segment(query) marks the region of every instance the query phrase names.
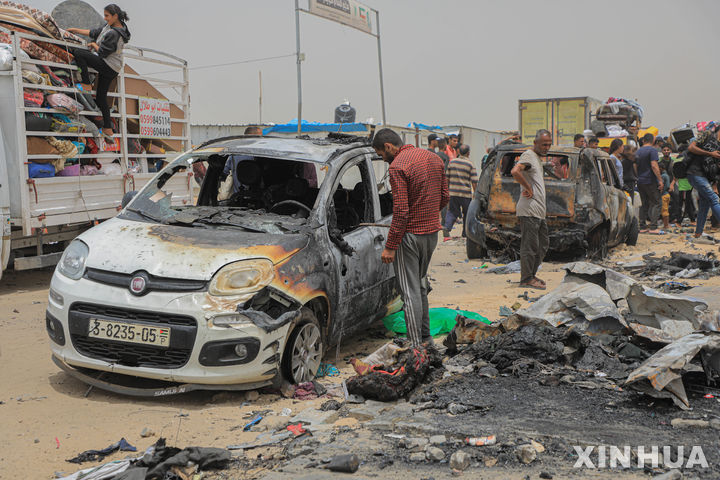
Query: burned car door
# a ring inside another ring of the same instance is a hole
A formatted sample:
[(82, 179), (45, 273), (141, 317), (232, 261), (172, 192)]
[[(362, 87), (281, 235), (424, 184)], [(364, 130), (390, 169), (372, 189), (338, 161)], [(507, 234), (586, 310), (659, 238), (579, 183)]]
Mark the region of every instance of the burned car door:
[(327, 224), (332, 246), (333, 267), (336, 271), (338, 298), (338, 307), (330, 334), (331, 338), (338, 338), (370, 324), (377, 316), (380, 309), (380, 289), (385, 268), (380, 261), (379, 246), (384, 240), (374, 227), (362, 224), (373, 223), (375, 219), (376, 203), (376, 189), (367, 156), (363, 154), (350, 159), (341, 167), (337, 176), (333, 181), (331, 192), (327, 200)]
[(630, 207), (630, 199), (622, 189), (622, 183), (614, 163), (610, 157), (604, 159), (607, 170), (606, 185), (607, 183), (607, 202), (610, 215), (608, 219), (610, 223), (609, 242), (612, 245), (618, 244), (624, 241), (630, 225), (631, 215), (629, 215)]
[(578, 181), (577, 203), (587, 209), (587, 231), (593, 230), (593, 228), (607, 219), (609, 215), (609, 211), (607, 207), (605, 186), (602, 179), (602, 174), (596, 159), (599, 154), (596, 150), (590, 149), (583, 149), (579, 156), (579, 165), (580, 175)]
[(393, 266), (392, 264), (382, 264), (381, 255), (384, 248), (392, 218), (393, 206), (391, 188), (389, 180), (389, 165), (377, 156), (375, 159), (371, 159), (372, 166), (374, 203), (376, 203), (375, 224), (371, 227), (375, 250), (375, 256), (379, 266), (380, 304), (379, 316), (384, 316), (395, 312), (402, 308), (402, 304)]

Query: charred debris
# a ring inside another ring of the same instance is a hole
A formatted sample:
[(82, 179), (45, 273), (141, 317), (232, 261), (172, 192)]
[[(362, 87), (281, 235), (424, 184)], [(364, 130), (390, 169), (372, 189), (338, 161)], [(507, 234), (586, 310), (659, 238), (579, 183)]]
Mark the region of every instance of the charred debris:
[[(441, 390), (446, 378), (457, 376), (485, 377), (512, 376), (538, 380), (542, 385), (553, 386), (564, 384), (586, 389), (619, 392), (630, 391), (660, 399), (668, 399), (684, 411), (691, 407), (692, 394), (712, 392), (719, 393), (720, 371), (720, 312), (709, 310), (706, 302), (698, 298), (667, 294), (644, 286), (634, 279), (605, 267), (585, 262), (576, 262), (563, 266), (566, 274), (562, 284), (530, 305), (490, 325), (458, 315), (456, 326), (445, 340), (445, 358), (441, 364), (433, 348), (415, 350), (390, 343), (362, 361), (352, 361), (358, 375), (348, 381), (349, 392), (384, 401), (409, 396), (415, 402), (433, 401), (439, 404), (427, 408), (448, 408), (452, 399), (436, 395), (429, 397), (424, 393)], [(478, 408), (472, 405), (464, 409), (456, 405), (457, 413)]]

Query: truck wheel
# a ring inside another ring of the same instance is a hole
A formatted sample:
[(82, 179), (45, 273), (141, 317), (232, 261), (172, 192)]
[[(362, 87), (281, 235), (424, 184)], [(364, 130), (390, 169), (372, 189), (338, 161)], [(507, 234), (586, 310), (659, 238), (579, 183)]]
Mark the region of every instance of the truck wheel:
[(323, 356), (323, 345), (320, 325), (314, 313), (310, 309), (302, 308), (300, 317), (288, 339), (284, 352), (281, 366), (284, 377), (293, 384), (308, 382), (315, 378)]
[(608, 229), (604, 226), (600, 226), (591, 232), (588, 241), (589, 249), (588, 247), (587, 257), (596, 260), (602, 260), (608, 255)]
[(639, 225), (637, 217), (633, 217), (631, 223), (629, 231), (625, 241), (626, 245), (631, 246), (636, 246), (639, 234)]
[(468, 259), (481, 259), (487, 257), (487, 248), (484, 246), (475, 242), (468, 238), (466, 238), (466, 251)]

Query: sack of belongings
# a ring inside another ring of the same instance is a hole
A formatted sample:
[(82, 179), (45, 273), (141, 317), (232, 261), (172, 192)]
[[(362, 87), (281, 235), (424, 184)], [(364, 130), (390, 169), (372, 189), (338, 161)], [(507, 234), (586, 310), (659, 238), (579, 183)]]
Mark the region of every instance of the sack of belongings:
[(441, 358), (434, 348), (427, 349), (422, 347), (416, 348), (400, 346), (391, 342), (385, 345), (369, 356), (362, 360), (354, 359), (350, 361), (358, 375), (350, 378), (347, 382), (348, 393), (360, 395), (366, 398), (382, 401), (393, 401), (406, 396), (414, 390), (426, 377), (432, 365), (441, 365)]

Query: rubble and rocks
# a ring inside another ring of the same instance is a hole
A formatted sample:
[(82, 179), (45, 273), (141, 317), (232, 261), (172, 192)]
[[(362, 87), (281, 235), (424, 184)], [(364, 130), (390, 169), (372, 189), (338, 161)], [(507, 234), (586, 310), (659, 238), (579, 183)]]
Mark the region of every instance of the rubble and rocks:
[(471, 455), (465, 452), (461, 451), (456, 451), (451, 455), (449, 463), (451, 469), (462, 471), (466, 470), (470, 465), (472, 459)]
[(671, 257), (657, 257), (651, 254), (644, 255), (642, 261), (628, 262), (620, 266), (631, 273), (640, 277), (652, 277), (658, 275), (663, 275), (668, 277), (683, 278), (708, 278), (720, 274), (720, 261), (716, 259), (715, 255), (711, 252), (706, 255), (693, 254), (682, 252), (671, 252)]
[(524, 444), (526, 445), (521, 445), (516, 448), (516, 454), (521, 463), (525, 464), (529, 464), (536, 460), (538, 452), (536, 450), (533, 446), (529, 444)]

